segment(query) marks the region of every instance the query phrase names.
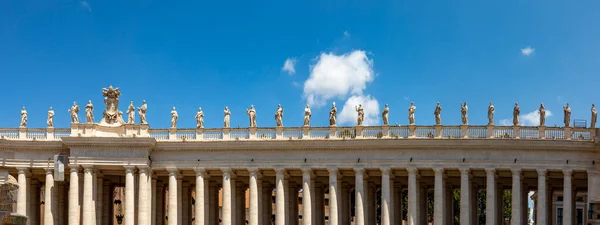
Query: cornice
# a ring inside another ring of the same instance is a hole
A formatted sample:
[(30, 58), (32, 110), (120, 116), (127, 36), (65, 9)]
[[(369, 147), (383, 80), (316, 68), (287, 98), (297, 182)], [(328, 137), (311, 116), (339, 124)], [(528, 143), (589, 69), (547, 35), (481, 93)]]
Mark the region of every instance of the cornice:
[(62, 142), (58, 141), (42, 141), (20, 140), (12, 140), (0, 139), (0, 151), (11, 151), (26, 150), (49, 151), (53, 152), (67, 150), (66, 146)]
[(69, 148), (86, 148), (93, 147), (116, 148), (153, 148), (156, 144), (156, 140), (153, 138), (139, 138), (112, 137), (63, 137), (62, 139), (64, 144)]

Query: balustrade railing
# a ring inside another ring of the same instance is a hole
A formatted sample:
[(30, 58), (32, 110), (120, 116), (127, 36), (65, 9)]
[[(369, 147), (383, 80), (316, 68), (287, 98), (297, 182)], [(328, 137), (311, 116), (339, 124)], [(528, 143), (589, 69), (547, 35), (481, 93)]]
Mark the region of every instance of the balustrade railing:
[(223, 138), (223, 131), (220, 129), (205, 129), (203, 133), (203, 139), (206, 140), (222, 140)]
[(63, 137), (69, 137), (71, 133), (71, 130), (68, 128), (55, 128), (54, 131), (54, 139), (59, 140)]
[(14, 128), (10, 128), (6, 129), (7, 128), (4, 128), (0, 129), (0, 137), (6, 139), (19, 139), (19, 129)]
[(565, 139), (564, 131), (562, 128), (556, 127), (547, 127), (545, 131), (545, 138), (548, 139)]
[(461, 134), (462, 132), (460, 127), (443, 127), (442, 130), (442, 137), (445, 138), (461, 138)]
[(409, 134), (409, 129), (408, 127), (404, 127), (399, 126), (395, 127), (390, 127), (389, 133), (390, 131), (390, 137), (395, 138), (408, 138)]
[(177, 130), (176, 137), (177, 140), (192, 140), (196, 139), (196, 131), (193, 129), (186, 129), (182, 130)]
[(363, 130), (363, 138), (381, 138), (384, 136), (383, 131), (384, 130), (380, 127), (365, 127)]
[(154, 129), (150, 131), (150, 137), (154, 138), (157, 140), (169, 140), (169, 130), (167, 129)]
[(495, 127), (494, 132), (494, 138), (513, 138), (514, 136), (513, 128), (512, 127), (502, 126), (498, 126), (500, 127)]
[(249, 139), (250, 135), (249, 129), (239, 128), (234, 128), (236, 129), (231, 129), (230, 134), (230, 139), (236, 139), (234, 140), (245, 139)]
[(337, 129), (336, 137), (344, 139), (344, 138), (349, 139), (356, 138), (356, 131), (354, 128), (350, 127), (341, 127)]
[(581, 130), (576, 130), (572, 132), (571, 136), (571, 140), (591, 140), (591, 136), (589, 131)]
[(471, 127), (469, 127), (468, 130), (467, 135), (468, 133), (468, 138), (474, 138), (472, 139), (482, 138), (486, 138), (488, 137), (488, 133), (487, 127), (475, 126)]
[(257, 130), (256, 137), (257, 139), (264, 140), (275, 139), (276, 137), (276, 131), (272, 129), (264, 128), (260, 128)]
[(539, 139), (539, 128), (537, 127), (521, 127), (520, 130), (520, 138), (523, 139)]
[(43, 140), (46, 139), (46, 135), (47, 133), (45, 128), (28, 128), (26, 132), (26, 138), (29, 139)]
[(416, 137), (419, 138), (434, 138), (436, 133), (435, 128), (431, 127), (417, 127), (415, 133), (416, 131)]
[(283, 133), (283, 138), (286, 139), (302, 139), (303, 137), (303, 130), (299, 128), (284, 128)]

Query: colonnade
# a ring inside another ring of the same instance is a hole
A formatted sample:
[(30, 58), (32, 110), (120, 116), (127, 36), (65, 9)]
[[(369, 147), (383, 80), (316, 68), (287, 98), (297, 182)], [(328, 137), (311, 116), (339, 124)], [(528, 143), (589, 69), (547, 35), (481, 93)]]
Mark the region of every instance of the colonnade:
[[(124, 210), (123, 221), (124, 225), (175, 225), (191, 225), (193, 220), (194, 225), (242, 225), (246, 223), (253, 225), (273, 224), (278, 225), (376, 225), (398, 225), (403, 223), (402, 209), (403, 189), (407, 189), (407, 204), (406, 225), (422, 225), (427, 223), (427, 213), (431, 214), (427, 208), (427, 189), (433, 189), (433, 225), (453, 224), (453, 189), (460, 189), (460, 224), (477, 225), (477, 203), (476, 190), (485, 190), (485, 224), (492, 225), (504, 224), (502, 213), (502, 192), (508, 184), (512, 191), (510, 225), (527, 225), (527, 192), (537, 191), (535, 224), (552, 224), (552, 196), (547, 169), (527, 169), (528, 174), (537, 173), (537, 184), (523, 182), (525, 170), (518, 168), (502, 169), (504, 176), (500, 177), (498, 168), (418, 168), (414, 167), (404, 168), (387, 167), (373, 168), (358, 167), (339, 169), (334, 167), (291, 169), (282, 167), (265, 169), (261, 168), (223, 168), (207, 170), (202, 168), (192, 169), (195, 176), (192, 182), (183, 182), (183, 178), (191, 178), (191, 170), (168, 168), (159, 176), (148, 166), (127, 166), (122, 168), (125, 173)], [(45, 176), (43, 225), (112, 225), (113, 221), (111, 190), (97, 169), (91, 166), (74, 166), (70, 168), (68, 183), (60, 183), (59, 187), (64, 188), (69, 184), (67, 200), (59, 196), (52, 169), (47, 169)], [(17, 213), (35, 218), (35, 193), (28, 168), (18, 168), (18, 185)], [(563, 210), (562, 225), (575, 225), (574, 219), (576, 189), (573, 183), (573, 169), (552, 172), (562, 174)], [(297, 177), (301, 169), (301, 183), (292, 181), (291, 170)], [(474, 182), (474, 171), (478, 171), (478, 178), (484, 182)], [(35, 220), (30, 220), (29, 225), (37, 224)], [(192, 204), (192, 191), (196, 199)], [(219, 212), (219, 188), (221, 208)], [(319, 170), (319, 177), (329, 179), (316, 179)], [(453, 181), (449, 182), (451, 170)], [(271, 176), (264, 176), (266, 170)], [(510, 171), (510, 179), (505, 175)], [(433, 182), (424, 182), (432, 178)], [(248, 198), (244, 198), (247, 190)]]

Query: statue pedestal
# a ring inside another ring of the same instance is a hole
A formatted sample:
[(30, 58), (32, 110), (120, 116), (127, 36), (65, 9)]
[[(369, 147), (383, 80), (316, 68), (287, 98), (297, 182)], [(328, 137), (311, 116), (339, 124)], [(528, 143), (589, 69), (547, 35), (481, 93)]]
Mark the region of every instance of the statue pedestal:
[(520, 126), (518, 125), (514, 125), (513, 128), (513, 137), (516, 139), (520, 139)]
[(26, 127), (19, 127), (19, 139), (26, 139), (27, 129)]
[(150, 128), (148, 124), (117, 124), (109, 126), (91, 123), (85, 124), (71, 123), (71, 137), (149, 137), (149, 130)]
[(309, 139), (310, 137), (310, 127), (308, 126), (303, 126), (302, 129), (303, 133), (302, 131), (302, 139)]
[(489, 124), (487, 127), (487, 134), (488, 138), (494, 138), (494, 134), (495, 126), (493, 124)]
[(223, 140), (229, 140), (230, 138), (230, 134), (231, 128), (224, 128), (222, 129), (223, 135)]
[(359, 139), (362, 138), (363, 138), (363, 131), (364, 127), (361, 125), (357, 125), (355, 128), (355, 138)]
[(257, 129), (257, 127), (249, 127), (249, 139), (252, 140), (256, 139)]
[(283, 133), (284, 129), (283, 126), (277, 126), (279, 127), (275, 127), (276, 133), (276, 139), (283, 139), (284, 137), (283, 138)]
[(200, 127), (196, 129), (196, 138), (194, 139), (199, 140), (203, 140), (204, 127)]
[(546, 126), (539, 126), (538, 129), (538, 133), (539, 139), (545, 139), (546, 134), (545, 136), (545, 134)]
[(563, 128), (564, 130), (564, 139), (569, 140), (571, 140), (572, 129), (569, 125), (569, 127), (565, 127)]
[(418, 127), (414, 124), (410, 124), (409, 126), (408, 124), (409, 131), (408, 138), (416, 138), (416, 127)]
[(54, 140), (54, 128), (52, 127), (48, 127), (46, 130), (46, 139), (49, 140)]
[(470, 126), (466, 125), (462, 125), (460, 126), (461, 130), (461, 138), (469, 138), (468, 133), (468, 127)]
[(434, 125), (435, 133), (435, 138), (442, 138), (442, 130), (443, 126), (441, 125)]
[(169, 128), (169, 140), (177, 140), (177, 128), (171, 127), (173, 128)]
[(337, 139), (337, 126), (335, 125), (331, 125), (329, 129), (330, 131), (329, 139)]
[(382, 125), (382, 133), (381, 138), (388, 138), (389, 136), (389, 132), (390, 126), (389, 124), (387, 125)]

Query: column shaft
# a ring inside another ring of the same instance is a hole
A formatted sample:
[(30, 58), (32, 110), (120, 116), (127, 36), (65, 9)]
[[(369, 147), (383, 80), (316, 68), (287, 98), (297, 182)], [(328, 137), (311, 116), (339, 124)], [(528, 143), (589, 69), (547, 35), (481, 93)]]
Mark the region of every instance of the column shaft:
[(82, 204), (83, 211), (83, 218), (82, 216), (83, 225), (90, 225), (94, 224), (94, 210), (95, 208), (93, 200), (94, 198), (94, 188), (93, 183), (94, 185), (93, 167), (84, 167), (84, 174), (83, 197), (83, 206)]
[(445, 193), (445, 176), (444, 169), (440, 168), (434, 168), (435, 177), (434, 186), (434, 225), (445, 225), (445, 203), (444, 205), (445, 199), (444, 197)]
[[(102, 221), (103, 215), (103, 178), (101, 175), (97, 175), (96, 183), (95, 204), (95, 219), (96, 225), (103, 225)], [(98, 172), (95, 174), (99, 174)]]
[(69, 204), (68, 217), (68, 225), (80, 225), (79, 218), (79, 181), (78, 174), (79, 168), (75, 167), (74, 167), (70, 169), (69, 192), (69, 201), (68, 206)]
[(460, 221), (461, 225), (471, 225), (472, 223), (471, 219), (472, 219), (471, 215), (472, 211), (471, 204), (471, 195), (472, 193), (470, 179), (470, 169), (460, 169), (461, 176), (460, 209)]
[(178, 225), (178, 220), (180, 219), (178, 216), (178, 189), (177, 181), (178, 171), (176, 170), (170, 170), (169, 173), (168, 196), (168, 212), (167, 219), (169, 225)]
[(141, 225), (149, 225), (148, 216), (148, 203), (149, 205), (148, 198), (148, 173), (148, 169), (143, 167), (139, 169), (139, 187), (138, 214), (138, 224)]
[(341, 218), (340, 220), (342, 225), (350, 225), (350, 189), (349, 184), (344, 182), (343, 184), (342, 182), (341, 195)]
[(495, 169), (491, 168), (487, 169), (486, 170), (486, 225), (496, 225), (497, 220), (496, 216), (497, 216), (496, 204), (497, 206), (496, 199), (496, 182), (495, 177), (496, 179), (496, 173)]
[(547, 185), (546, 176), (546, 170), (540, 169), (537, 170), (538, 176), (538, 186), (536, 202), (536, 216), (535, 220), (536, 224), (547, 224), (547, 215), (546, 211), (547, 205), (547, 201), (546, 196), (547, 198), (546, 189)]
[(223, 169), (223, 174), (222, 195), (222, 225), (233, 225), (232, 220), (232, 195), (231, 170), (229, 169)]
[(312, 172), (310, 168), (304, 168), (303, 171), (303, 183), (302, 202), (303, 212), (302, 217), (303, 225), (312, 225), (312, 198), (311, 194), (312, 178)]
[(419, 203), (418, 199), (419, 185), (419, 180), (418, 182), (419, 176), (417, 168), (408, 168), (408, 201), (407, 224), (410, 225), (417, 225), (419, 220)]
[(381, 224), (384, 225), (392, 225), (391, 222), (391, 214), (392, 202), (390, 178), (390, 168), (382, 168), (381, 170), (382, 174), (381, 181)]
[(18, 168), (18, 183), (19, 187), (18, 189), (17, 204), (17, 208), (16, 213), (20, 215), (26, 216), (30, 216), (26, 213), (28, 212), (27, 201), (30, 186), (29, 188), (27, 181), (27, 175), (29, 172), (27, 168)]
[(285, 206), (286, 208), (285, 201), (285, 196), (286, 188), (284, 183), (285, 181), (285, 169), (281, 168), (277, 168), (276, 171), (276, 207), (275, 224), (278, 225), (285, 225), (286, 214)]
[(329, 225), (340, 225), (339, 216), (339, 210), (340, 202), (338, 198), (338, 193), (339, 189), (338, 182), (338, 169), (336, 168), (330, 168), (329, 170), (328, 168), (329, 174)]
[(206, 173), (204, 169), (196, 169), (196, 181), (195, 192), (196, 196), (195, 209), (195, 225), (208, 225), (208, 215), (205, 211), (205, 203), (208, 197), (209, 196), (205, 196), (205, 188), (209, 188), (205, 186), (205, 179)]
[(519, 169), (513, 169), (512, 172), (512, 193), (511, 216), (511, 225), (522, 225), (522, 219), (523, 221), (522, 215), (523, 215), (521, 210), (522, 204), (522, 196), (521, 191), (522, 193), (521, 184), (521, 170)]
[(53, 170), (51, 169), (46, 169), (46, 179), (45, 183), (44, 202), (45, 202), (44, 207), (44, 225), (54, 225), (55, 218), (56, 214), (56, 208), (54, 202), (55, 201), (54, 196), (55, 191), (54, 188)]
[(574, 198), (572, 188), (572, 170), (563, 170), (564, 177), (563, 192), (563, 225), (573, 225), (573, 200)]
[(135, 219), (135, 187), (134, 172), (134, 168), (132, 167), (125, 167), (125, 216), (124, 214), (125, 225), (134, 225)]
[(356, 168), (354, 169), (355, 173), (355, 225), (366, 225), (365, 222), (365, 201), (364, 203), (365, 197), (364, 172), (364, 168)]
[(258, 169), (250, 169), (249, 188), (249, 203), (250, 208), (249, 209), (249, 225), (259, 225), (259, 206), (260, 208), (259, 200), (258, 179), (259, 173)]

